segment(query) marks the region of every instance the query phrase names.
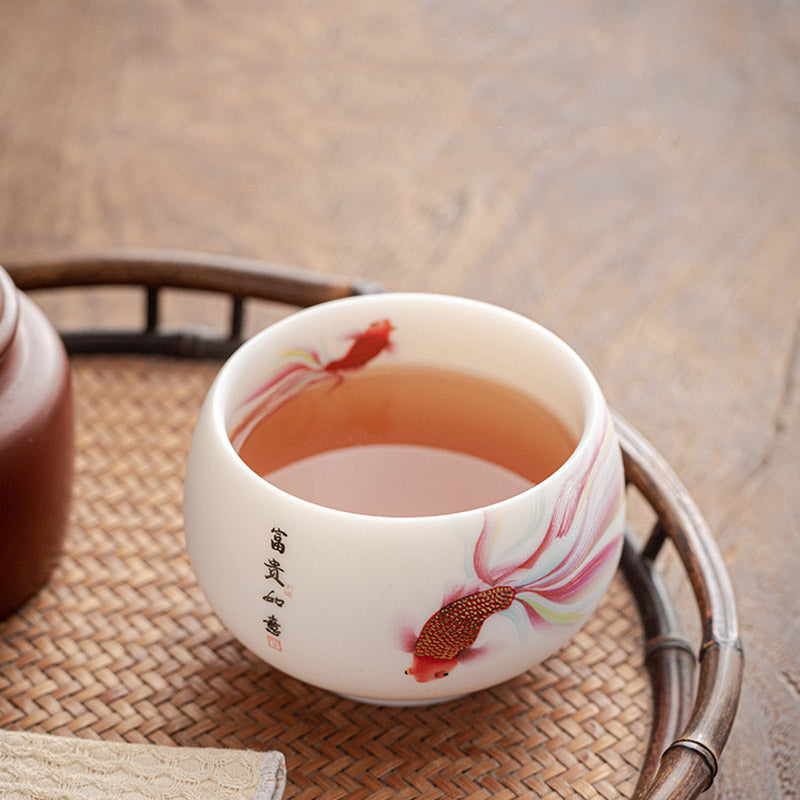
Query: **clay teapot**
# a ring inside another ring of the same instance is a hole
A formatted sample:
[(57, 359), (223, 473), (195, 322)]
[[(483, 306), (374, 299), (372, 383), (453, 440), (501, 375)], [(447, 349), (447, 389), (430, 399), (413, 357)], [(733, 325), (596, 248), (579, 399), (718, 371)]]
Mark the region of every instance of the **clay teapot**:
[(74, 424), (70, 376), (65, 348), (52, 324), (33, 301), (17, 289), (7, 272), (0, 268), (0, 618), (6, 617), (32, 597), (48, 580), (61, 552), (68, 519), (73, 477), (74, 445)]

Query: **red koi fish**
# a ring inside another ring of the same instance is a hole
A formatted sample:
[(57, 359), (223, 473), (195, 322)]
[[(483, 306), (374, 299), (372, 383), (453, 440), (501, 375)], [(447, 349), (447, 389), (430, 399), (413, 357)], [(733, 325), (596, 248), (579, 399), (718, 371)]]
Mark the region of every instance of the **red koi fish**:
[(394, 328), (388, 319), (371, 323), (364, 331), (351, 335), (352, 343), (344, 356), (324, 362), (315, 350), (300, 350), (293, 352), (286, 362), (243, 402), (238, 410), (238, 420), (228, 433), (235, 447), (239, 447), (255, 424), (276, 409), (314, 384), (333, 378), (337, 386), (343, 379), (343, 373), (360, 369), (377, 357), (382, 352), (392, 348), (390, 336)]
[(579, 600), (592, 579), (618, 552), (621, 537), (616, 537), (563, 585), (549, 587), (537, 581), (517, 587), (503, 585), (477, 591), (446, 604), (427, 620), (413, 646), (413, 661), (406, 674), (413, 676), (417, 682), (426, 682), (445, 677), (461, 662), (475, 655), (472, 649), (484, 623), (491, 616), (509, 609), (515, 601), (520, 602), (527, 613), (531, 624), (538, 625), (547, 622), (569, 623), (577, 620), (581, 614), (564, 614), (560, 619), (557, 612), (548, 620), (546, 611), (524, 597), (525, 593), (537, 594), (540, 600), (562, 603)]
[(414, 677), (418, 683), (446, 677), (457, 664), (460, 658), (474, 643), (485, 620), (492, 615), (509, 608), (516, 596), (513, 587), (499, 586), (490, 589), (473, 593), (446, 604), (425, 623), (413, 647), (413, 664), (405, 672)]
[[(557, 530), (562, 537), (575, 521), (579, 529), (574, 542), (560, 563), (546, 571), (538, 567), (543, 548), (541, 543), (531, 552), (522, 543), (497, 559), (493, 554), (498, 547), (499, 526), (488, 511), (472, 557), (475, 576), (485, 588), (460, 590), (426, 621), (416, 639), (409, 638), (406, 649), (413, 654), (412, 664), (405, 672), (420, 683), (446, 677), (459, 663), (480, 653), (473, 648), (484, 623), (491, 617), (508, 610), (516, 603), (526, 612), (524, 616), (531, 626), (571, 624), (580, 621), (585, 612), (584, 600), (594, 588), (596, 575), (615, 566), (621, 543), (621, 533), (599, 547), (604, 534), (616, 516), (623, 502), (623, 482), (605, 496), (595, 492), (590, 495), (586, 491), (589, 480), (581, 481), (578, 500), (563, 493), (558, 500), (544, 538), (545, 543), (552, 540)], [(614, 468), (613, 450), (608, 446), (609, 430), (592, 455), (588, 472)]]
[(378, 322), (373, 322), (365, 331), (351, 336), (353, 343), (347, 353), (341, 358), (330, 361), (323, 367), (326, 372), (336, 372), (360, 368), (380, 354), (383, 350), (391, 348), (390, 335), (394, 329), (388, 318)]

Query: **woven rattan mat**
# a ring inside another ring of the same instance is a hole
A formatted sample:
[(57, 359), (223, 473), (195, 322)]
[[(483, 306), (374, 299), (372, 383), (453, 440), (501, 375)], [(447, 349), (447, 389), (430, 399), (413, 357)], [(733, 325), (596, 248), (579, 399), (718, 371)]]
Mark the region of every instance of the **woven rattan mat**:
[(561, 653), (511, 682), (457, 701), (426, 708), (400, 709), (367, 707), (305, 685), (266, 666), (232, 639), (214, 616), (196, 584), (184, 548), (181, 508), (183, 470), (194, 420), (218, 365), (147, 357), (97, 356), (73, 358), (78, 447), (75, 498), (65, 553), (49, 585), (18, 613), (0, 624), (0, 726), (10, 729), (122, 741), (282, 750), (288, 760), (288, 798), (398, 798), (631, 797), (642, 761), (651, 723), (650, 686), (643, 664), (642, 633), (632, 594), (619, 576), (596, 614)]

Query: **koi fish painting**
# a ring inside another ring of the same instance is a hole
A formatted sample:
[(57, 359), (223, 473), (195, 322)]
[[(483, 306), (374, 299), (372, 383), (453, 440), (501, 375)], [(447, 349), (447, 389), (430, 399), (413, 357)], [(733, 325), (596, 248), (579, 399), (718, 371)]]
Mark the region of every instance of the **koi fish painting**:
[(352, 342), (346, 352), (339, 358), (324, 360), (315, 349), (297, 349), (285, 353), (285, 362), (261, 385), (244, 400), (238, 410), (238, 419), (229, 432), (229, 437), (237, 450), (256, 423), (279, 407), (311, 386), (328, 381), (334, 386), (340, 384), (346, 373), (361, 369), (383, 352), (391, 350), (392, 346), (390, 336), (394, 329), (388, 318), (371, 323), (365, 330), (348, 336)]
[[(422, 626), (417, 635), (408, 632), (404, 638), (404, 647), (412, 656), (412, 663), (405, 671), (419, 683), (446, 678), (461, 663), (487, 654), (484, 648), (475, 646), (485, 622), (495, 615), (508, 614), (516, 607), (525, 613), (514, 615), (515, 624), (521, 617), (523, 626), (533, 628), (579, 624), (588, 613), (598, 585), (605, 576), (608, 580), (616, 565), (622, 542), (622, 535), (604, 536), (624, 504), (624, 483), (605, 480), (606, 474), (615, 468), (616, 454), (610, 418), (602, 438), (593, 449), (576, 482), (566, 484), (558, 497), (543, 536), (536, 537), (522, 536), (510, 545), (501, 542), (502, 521), (491, 508), (484, 513), (484, 523), (476, 542), (467, 585), (452, 592)], [(560, 540), (572, 541), (555, 565), (550, 554)], [(590, 492), (595, 482), (614, 487), (609, 493)]]

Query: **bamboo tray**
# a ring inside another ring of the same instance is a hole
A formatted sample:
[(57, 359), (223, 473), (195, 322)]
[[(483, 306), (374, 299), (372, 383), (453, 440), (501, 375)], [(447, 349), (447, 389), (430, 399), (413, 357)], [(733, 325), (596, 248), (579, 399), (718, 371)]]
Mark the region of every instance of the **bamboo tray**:
[[(173, 252), (138, 252), (5, 265), (23, 291), (60, 287), (119, 284), (143, 286), (145, 321), (141, 330), (63, 333), (72, 360), (78, 446), (75, 497), (64, 555), (49, 584), (25, 607), (0, 624), (0, 728), (118, 741), (283, 751), (288, 768), (287, 798), (691, 798), (712, 784), (736, 710), (741, 680), (742, 654), (732, 593), (722, 561), (705, 523), (685, 489), (654, 449), (623, 420), (617, 418), (628, 483), (650, 505), (655, 521), (646, 537), (628, 533), (620, 571), (598, 611), (562, 651), (516, 680), (437, 707), (402, 709), (365, 706), (305, 685), (274, 670), (250, 654), (221, 627), (196, 584), (184, 549), (181, 508), (183, 469), (196, 413), (221, 359), (240, 343), (246, 302), (263, 299), (296, 307), (381, 288), (253, 261)], [(160, 290), (173, 287), (230, 294), (230, 330), (221, 337), (160, 330)], [(699, 645), (690, 645), (655, 562), (669, 540), (691, 584), (702, 628)]]

